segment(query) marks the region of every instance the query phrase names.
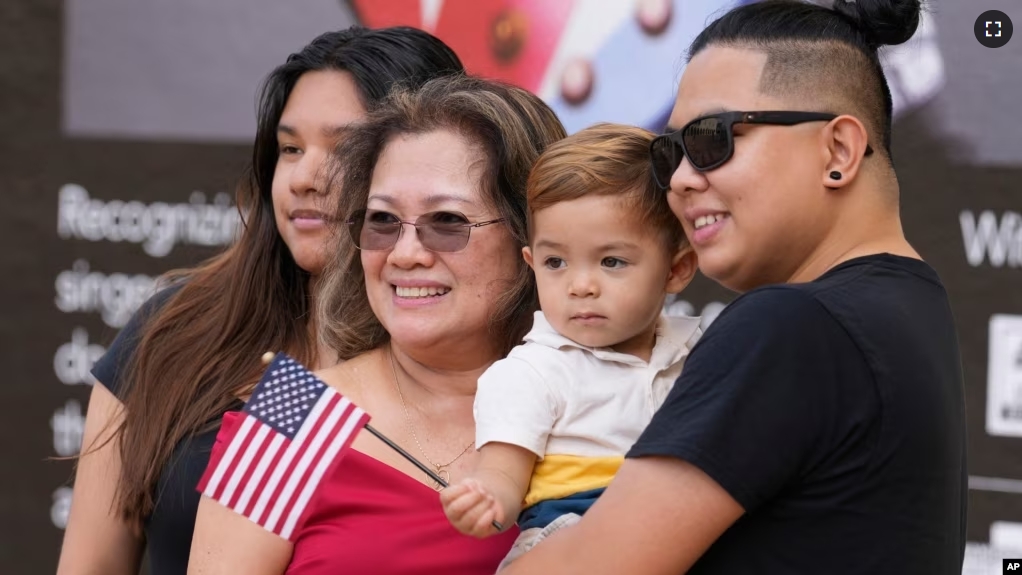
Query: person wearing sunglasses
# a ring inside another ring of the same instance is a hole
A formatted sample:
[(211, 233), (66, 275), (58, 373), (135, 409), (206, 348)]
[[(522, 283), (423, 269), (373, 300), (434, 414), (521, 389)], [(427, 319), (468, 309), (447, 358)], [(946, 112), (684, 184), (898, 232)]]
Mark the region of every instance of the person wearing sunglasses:
[[(330, 189), (343, 190), (331, 212), (341, 228), (332, 245), (333, 255), (317, 288), (317, 320), (324, 343), (346, 361), (316, 374), (372, 416), (372, 426), (448, 481), (459, 481), (475, 463), (473, 404), (478, 376), (519, 342), (530, 328), (537, 305), (534, 280), (519, 253), (527, 241), (525, 188), (529, 170), (545, 147), (566, 134), (548, 105), (522, 89), (460, 75), (431, 80), (420, 89), (399, 90), (345, 133), (326, 175)], [(189, 573), (301, 574), (370, 573), (382, 575), (447, 573), (491, 575), (515, 539), (516, 527), (483, 542), (460, 534), (448, 523), (437, 496), (438, 483), (369, 432), (357, 434), (348, 453), (323, 478), (293, 534), (286, 540), (204, 495), (199, 505)], [(219, 438), (230, 438), (239, 421), (225, 419)]]
[(510, 566), (506, 573), (786, 574), (960, 574), (964, 557), (967, 485), (962, 372), (954, 320), (942, 281), (905, 239), (899, 216), (899, 187), (891, 155), (891, 97), (878, 56), (879, 46), (907, 41), (919, 25), (919, 0), (838, 0), (831, 8), (790, 0), (770, 0), (735, 8), (709, 25), (693, 42), (666, 133), (651, 144), (650, 154), (657, 181), (694, 247), (704, 275), (741, 294), (713, 322), (690, 355), (672, 392), (627, 456), (614, 481), (576, 525), (560, 530)]

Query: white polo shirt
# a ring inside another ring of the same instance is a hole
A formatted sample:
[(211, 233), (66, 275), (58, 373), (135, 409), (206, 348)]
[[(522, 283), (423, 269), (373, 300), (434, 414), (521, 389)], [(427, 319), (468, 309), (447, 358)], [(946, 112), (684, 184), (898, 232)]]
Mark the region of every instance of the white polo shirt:
[(608, 348), (591, 348), (580, 345), (556, 332), (541, 312), (536, 312), (532, 330), (525, 336), (525, 343), (513, 349), (506, 358), (495, 362), (480, 378), (474, 406), (477, 449), (493, 441), (520, 446), (535, 453), (539, 459), (525, 505), (607, 486), (627, 452), (638, 438), (662, 403), (681, 372), (684, 360), (702, 333), (699, 318), (662, 316), (657, 323), (655, 345), (649, 362)]

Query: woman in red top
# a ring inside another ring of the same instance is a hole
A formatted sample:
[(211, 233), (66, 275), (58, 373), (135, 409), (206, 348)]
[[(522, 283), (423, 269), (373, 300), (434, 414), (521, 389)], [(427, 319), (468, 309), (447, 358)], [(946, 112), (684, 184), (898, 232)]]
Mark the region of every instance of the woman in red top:
[[(530, 168), (545, 146), (565, 135), (554, 113), (537, 97), (521, 89), (470, 77), (435, 78), (418, 90), (395, 93), (363, 123), (351, 129), (338, 153), (337, 173), (342, 193), (335, 213), (346, 223), (348, 234), (340, 236), (335, 261), (321, 281), (317, 316), (329, 346), (347, 361), (318, 373), (322, 379), (371, 415), (373, 426), (452, 481), (467, 473), (475, 463), (473, 403), (478, 375), (522, 340), (537, 304), (532, 276), (519, 253), (527, 241), (525, 185)], [(514, 527), (497, 537), (480, 541), (460, 534), (446, 520), (433, 481), (371, 434), (361, 432), (346, 455), (322, 481), (291, 541), (279, 537), (206, 497), (201, 498), (188, 573), (302, 574), (368, 573), (377, 574), (492, 574), (515, 538)], [(238, 417), (227, 416), (219, 440), (221, 446), (229, 440)]]

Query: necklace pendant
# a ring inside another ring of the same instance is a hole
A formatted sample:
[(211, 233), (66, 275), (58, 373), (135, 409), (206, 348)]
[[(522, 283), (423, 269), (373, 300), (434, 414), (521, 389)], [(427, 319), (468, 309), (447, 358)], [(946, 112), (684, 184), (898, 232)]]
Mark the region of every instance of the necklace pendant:
[[(437, 470), (437, 474), (445, 483), (450, 484), (450, 475), (449, 471), (441, 466), (435, 466)], [(440, 491), (445, 487), (441, 482), (434, 481), (434, 490)]]

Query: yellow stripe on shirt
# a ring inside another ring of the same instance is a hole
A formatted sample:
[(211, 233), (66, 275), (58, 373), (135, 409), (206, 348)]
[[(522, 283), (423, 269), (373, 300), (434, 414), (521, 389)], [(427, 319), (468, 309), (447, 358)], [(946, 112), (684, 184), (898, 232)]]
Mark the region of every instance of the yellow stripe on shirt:
[(536, 464), (524, 502), (525, 508), (541, 501), (562, 498), (573, 494), (608, 486), (625, 458), (622, 456), (590, 457), (549, 454)]

